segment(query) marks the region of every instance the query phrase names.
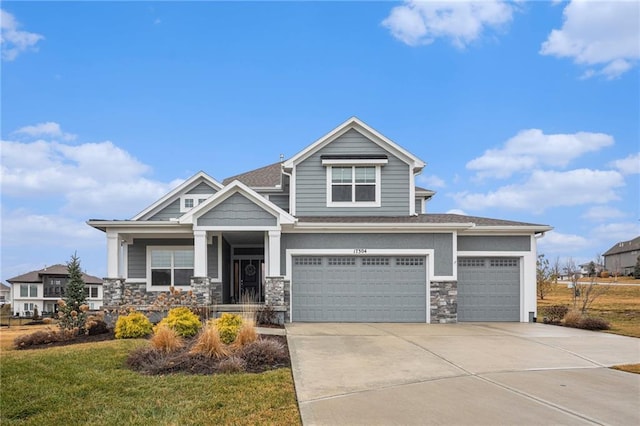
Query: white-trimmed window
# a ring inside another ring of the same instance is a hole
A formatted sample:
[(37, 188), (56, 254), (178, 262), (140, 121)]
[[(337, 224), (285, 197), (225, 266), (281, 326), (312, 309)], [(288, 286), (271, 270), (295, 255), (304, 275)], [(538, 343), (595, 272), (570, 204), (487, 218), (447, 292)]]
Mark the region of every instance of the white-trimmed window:
[(191, 194), (189, 195), (185, 195), (181, 196), (180, 201), (180, 213), (184, 213), (188, 211), (202, 203), (213, 194)]
[(38, 286), (34, 284), (29, 285), (25, 284), (21, 284), (23, 285), (20, 285), (20, 297), (38, 297)]
[(98, 298), (98, 286), (85, 286), (84, 290), (86, 299), (87, 298)]
[(148, 271), (148, 285), (152, 287), (171, 287), (190, 286), (190, 280), (194, 273), (194, 249), (190, 246), (178, 246), (172, 247), (162, 246), (150, 247), (147, 248)]
[(327, 168), (327, 205), (330, 207), (376, 207), (380, 206), (380, 165), (332, 165)]

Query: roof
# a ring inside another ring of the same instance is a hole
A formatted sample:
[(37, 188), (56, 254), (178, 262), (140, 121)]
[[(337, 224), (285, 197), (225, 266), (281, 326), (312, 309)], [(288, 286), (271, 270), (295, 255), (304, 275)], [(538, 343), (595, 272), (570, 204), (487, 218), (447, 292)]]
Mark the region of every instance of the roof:
[[(7, 281), (13, 284), (14, 282), (21, 283), (43, 283), (42, 276), (49, 275), (57, 275), (68, 276), (67, 266), (62, 264), (58, 264), (49, 266), (37, 271), (33, 271), (8, 279)], [(97, 277), (83, 273), (81, 275), (86, 284), (102, 284), (103, 280)]]
[(617, 243), (603, 254), (603, 256), (607, 256), (617, 254), (640, 250), (640, 235), (632, 240), (620, 242)]
[(435, 195), (435, 191), (421, 187), (417, 186), (415, 186), (416, 195), (421, 196), (431, 196)]
[(11, 288), (3, 283), (0, 283), (0, 290), (5, 291), (10, 291), (11, 289)]
[(479, 226), (502, 226), (525, 227), (545, 227), (545, 225), (488, 218), (453, 214), (422, 214), (413, 216), (310, 216), (298, 217), (298, 222), (317, 223), (404, 223), (427, 224), (453, 224), (470, 223)]
[(229, 177), (223, 180), (223, 185), (227, 185), (235, 180), (237, 180), (250, 187), (255, 188), (259, 188), (278, 187), (281, 183), (281, 161), (273, 164), (266, 166), (244, 173)]

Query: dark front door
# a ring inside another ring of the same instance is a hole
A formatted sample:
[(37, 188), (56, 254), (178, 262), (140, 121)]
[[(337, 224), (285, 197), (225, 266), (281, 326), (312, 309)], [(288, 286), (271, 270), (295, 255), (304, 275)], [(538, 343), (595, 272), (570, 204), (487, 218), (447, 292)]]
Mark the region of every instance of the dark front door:
[(251, 297), (253, 301), (260, 301), (261, 297), (261, 260), (257, 259), (240, 259), (240, 292), (241, 298)]

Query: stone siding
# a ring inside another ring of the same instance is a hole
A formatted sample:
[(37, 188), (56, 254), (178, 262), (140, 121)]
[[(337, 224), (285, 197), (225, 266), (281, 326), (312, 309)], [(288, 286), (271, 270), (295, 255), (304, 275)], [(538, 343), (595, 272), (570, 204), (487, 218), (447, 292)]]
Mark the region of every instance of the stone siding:
[(437, 281), (435, 282), (431, 282), (430, 291), (430, 303), (431, 323), (457, 323), (457, 281)]
[[(289, 302), (290, 298), (289, 291), (290, 286), (288, 280), (281, 276), (274, 277), (265, 277), (265, 305), (274, 308), (285, 308), (282, 313), (283, 317), (278, 319), (283, 321), (281, 323), (288, 322), (290, 317)], [(280, 317), (280, 312), (277, 313)]]

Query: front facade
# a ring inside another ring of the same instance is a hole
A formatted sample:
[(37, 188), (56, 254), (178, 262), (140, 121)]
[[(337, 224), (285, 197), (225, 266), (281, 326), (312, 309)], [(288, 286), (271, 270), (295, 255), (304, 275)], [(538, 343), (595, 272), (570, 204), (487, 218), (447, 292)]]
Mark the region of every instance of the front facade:
[[(65, 297), (66, 287), (69, 277), (66, 265), (56, 264), (42, 269), (17, 276), (7, 280), (12, 286), (12, 310), (15, 315), (24, 316), (30, 316), (37, 312), (44, 315), (55, 313), (58, 309), (57, 302)], [(103, 279), (83, 273), (82, 277), (85, 283), (86, 302), (91, 310), (98, 310), (102, 308), (103, 301), (102, 288)]]
[(0, 306), (10, 303), (11, 303), (11, 287), (8, 286), (2, 283), (0, 283)]
[(640, 235), (632, 240), (619, 242), (617, 243), (603, 254), (605, 262), (605, 269), (616, 275), (632, 275), (634, 272), (635, 266), (640, 255)]
[(159, 294), (173, 287), (193, 293), (199, 304), (211, 306), (237, 303), (250, 297), (279, 311), (285, 321), (400, 322), (529, 321), (536, 311), (535, 287), (536, 239), (549, 230), (549, 226), (450, 214), (427, 214), (425, 205), (435, 192), (415, 186), (415, 177), (424, 169), (425, 163), (356, 118), (351, 118), (288, 160), (217, 182), (202, 171), (128, 221), (89, 220), (90, 225), (107, 233), (108, 275), (104, 283), (104, 304), (111, 307), (125, 304), (152, 305)]

